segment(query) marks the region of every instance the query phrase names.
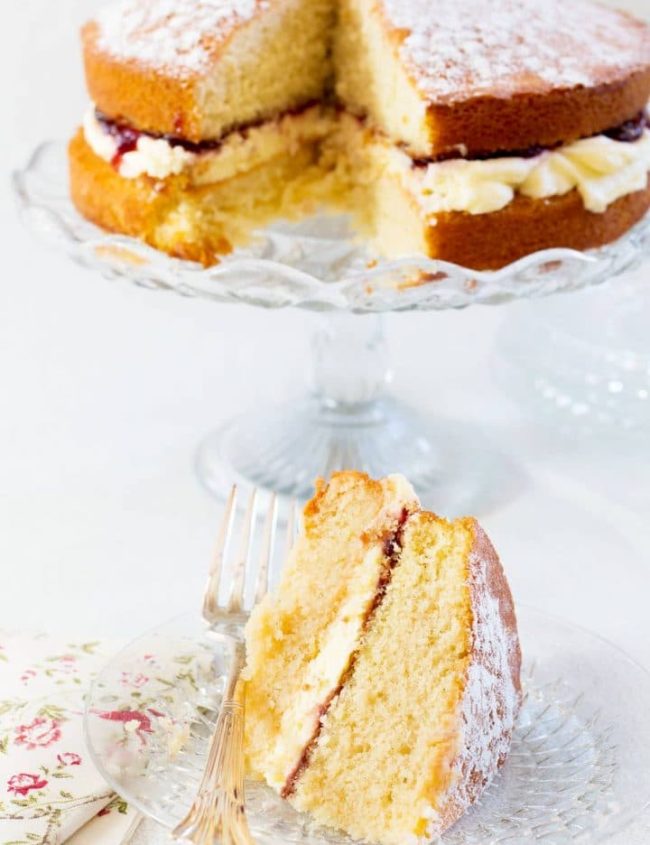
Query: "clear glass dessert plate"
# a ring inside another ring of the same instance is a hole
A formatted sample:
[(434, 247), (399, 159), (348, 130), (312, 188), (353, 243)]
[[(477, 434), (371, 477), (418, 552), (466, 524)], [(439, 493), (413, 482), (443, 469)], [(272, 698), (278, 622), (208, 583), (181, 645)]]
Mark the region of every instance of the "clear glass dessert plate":
[[(524, 660), (523, 677), (525, 696), (509, 759), (477, 805), (441, 839), (442, 845), (522, 845), (533, 842), (551, 845), (609, 842), (650, 806), (650, 734), (647, 729), (647, 710), (650, 699), (650, 675), (622, 652), (596, 635), (524, 606), (518, 612)], [(149, 817), (171, 829), (185, 815), (198, 785), (210, 735), (218, 712), (230, 650), (229, 639), (208, 630), (196, 615), (185, 615), (144, 635), (118, 654), (97, 677), (88, 697), (86, 716), (87, 739), (96, 764), (112, 787)], [(247, 786), (247, 803), (252, 832), (259, 845), (303, 843), (310, 845), (341, 845), (352, 841), (338, 832), (318, 827), (264, 786), (252, 783)]]
[[(363, 469), (377, 478), (398, 470), (410, 478), (425, 505), (446, 514), (484, 513), (494, 505), (494, 491), (503, 488), (504, 463), (478, 426), (426, 418), (385, 394), (392, 368), (380, 316), (383, 312), (462, 308), (474, 304), (494, 304), (574, 290), (605, 281), (639, 263), (650, 249), (650, 215), (617, 243), (588, 253), (558, 248), (531, 255), (497, 272), (480, 272), (419, 256), (395, 261), (377, 260), (351, 235), (347, 219), (325, 215), (295, 223), (278, 223), (259, 232), (250, 247), (238, 250), (210, 269), (165, 255), (133, 239), (104, 232), (78, 215), (69, 196), (65, 143), (55, 142), (41, 145), (24, 169), (14, 175), (14, 188), (28, 226), (80, 264), (105, 276), (217, 302), (242, 303), (273, 309), (291, 306), (321, 312), (312, 335), (312, 381), (304, 399), (275, 407), (263, 407), (234, 417), (203, 439), (196, 456), (197, 474), (207, 489), (223, 498), (234, 481), (304, 500), (311, 494), (313, 479), (339, 469)], [(431, 368), (426, 368), (425, 394), (436, 395)], [(304, 358), (304, 350), (296, 350), (296, 357)]]

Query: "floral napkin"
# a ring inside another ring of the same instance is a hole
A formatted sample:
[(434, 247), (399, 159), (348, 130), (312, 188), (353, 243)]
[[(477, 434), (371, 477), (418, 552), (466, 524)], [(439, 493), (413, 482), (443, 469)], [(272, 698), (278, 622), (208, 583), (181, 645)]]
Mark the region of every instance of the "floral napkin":
[(98, 642), (71, 643), (42, 636), (3, 635), (0, 631), (0, 845), (57, 845), (66, 841), (78, 845), (123, 845), (131, 836), (139, 820), (137, 813), (116, 797), (100, 776), (90, 758), (83, 734), (83, 697), (94, 675), (115, 648)]

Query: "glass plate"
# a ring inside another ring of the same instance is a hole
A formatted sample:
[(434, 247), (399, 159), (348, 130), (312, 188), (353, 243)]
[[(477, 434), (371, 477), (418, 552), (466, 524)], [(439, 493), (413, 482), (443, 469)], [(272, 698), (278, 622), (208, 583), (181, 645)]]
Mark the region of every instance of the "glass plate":
[[(442, 838), (443, 845), (522, 845), (533, 842), (554, 845), (601, 842), (624, 829), (639, 813), (650, 806), (650, 733), (647, 729), (647, 711), (650, 700), (650, 676), (622, 652), (599, 637), (543, 613), (522, 606), (519, 611), (525, 697), (508, 761), (478, 804)], [(145, 814), (170, 829), (184, 816), (196, 791), (221, 695), (231, 646), (225, 637), (208, 631), (197, 615), (187, 614), (144, 635), (114, 657), (97, 678), (89, 694), (86, 717), (88, 743), (97, 766), (111, 786)], [(338, 832), (316, 826), (263, 785), (250, 784), (246, 792), (251, 829), (259, 845), (298, 843), (312, 845), (340, 845), (352, 841)]]
[(38, 147), (25, 169), (14, 174), (14, 189), (29, 226), (67, 252), (73, 259), (110, 277), (124, 278), (143, 286), (171, 290), (183, 295), (274, 308), (292, 306), (324, 311), (375, 312), (461, 308), (475, 303), (493, 304), (576, 289), (604, 281), (637, 264), (650, 246), (650, 215), (616, 243), (585, 253), (561, 247), (532, 254), (496, 272), (481, 272), (419, 256), (390, 261), (378, 259), (353, 237), (346, 217), (319, 216), (296, 223), (279, 222), (260, 231), (249, 247), (239, 249), (208, 270), (194, 263), (172, 258), (132, 238), (107, 233), (82, 218), (75, 210), (69, 195), (66, 144), (52, 141)]

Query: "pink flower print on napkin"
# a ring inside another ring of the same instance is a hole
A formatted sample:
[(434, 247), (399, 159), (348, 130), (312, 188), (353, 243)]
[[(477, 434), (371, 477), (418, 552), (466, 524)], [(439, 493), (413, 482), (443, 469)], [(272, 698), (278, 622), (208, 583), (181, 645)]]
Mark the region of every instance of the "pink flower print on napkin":
[(59, 722), (53, 719), (37, 717), (29, 725), (20, 725), (15, 728), (16, 736), (14, 743), (17, 745), (25, 745), (27, 750), (34, 750), (38, 748), (46, 748), (60, 740), (62, 735)]
[(62, 767), (71, 766), (78, 766), (82, 764), (82, 759), (80, 755), (73, 752), (64, 752), (64, 753), (57, 755), (57, 760)]
[(38, 775), (26, 773), (21, 773), (12, 776), (7, 782), (7, 791), (17, 795), (26, 796), (32, 790), (43, 789), (49, 782)]

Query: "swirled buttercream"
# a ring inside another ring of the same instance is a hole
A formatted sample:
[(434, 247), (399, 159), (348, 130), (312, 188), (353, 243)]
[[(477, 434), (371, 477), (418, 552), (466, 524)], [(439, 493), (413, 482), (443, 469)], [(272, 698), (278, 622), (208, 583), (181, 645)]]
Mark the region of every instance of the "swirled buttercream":
[(460, 159), (429, 164), (424, 167), (413, 168), (409, 158), (403, 152), (391, 157), (391, 168), (409, 181), (426, 213), (432, 215), (445, 212), (464, 212), (477, 215), (494, 212), (506, 207), (518, 192), (533, 199), (542, 199), (563, 195), (574, 189), (578, 190), (587, 209), (594, 213), (602, 213), (619, 198), (645, 188), (650, 170), (650, 131), (646, 130), (637, 142), (617, 141), (602, 135), (582, 140), (531, 158), (511, 157), (476, 160)]

